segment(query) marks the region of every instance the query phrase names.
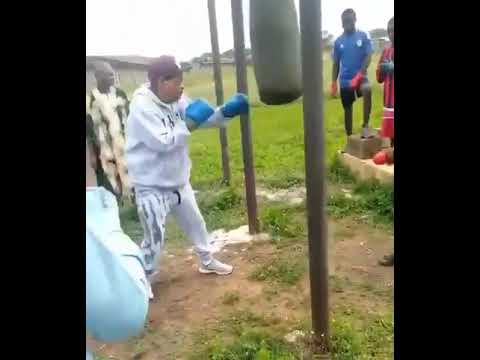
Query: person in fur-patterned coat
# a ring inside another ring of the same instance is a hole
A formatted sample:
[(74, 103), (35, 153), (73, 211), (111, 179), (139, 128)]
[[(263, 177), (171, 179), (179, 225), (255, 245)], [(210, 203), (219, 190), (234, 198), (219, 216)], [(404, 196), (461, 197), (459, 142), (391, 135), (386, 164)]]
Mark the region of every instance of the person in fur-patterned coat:
[(95, 64), (95, 76), (97, 83), (97, 87), (92, 90), (88, 96), (87, 101), (87, 137), (90, 142), (91, 148), (95, 154), (95, 168), (100, 184), (120, 197), (129, 197), (131, 192), (124, 155), (125, 141), (125, 136), (124, 131), (128, 114), (129, 101), (124, 91), (114, 86), (114, 71), (110, 64), (103, 62), (99, 62)]

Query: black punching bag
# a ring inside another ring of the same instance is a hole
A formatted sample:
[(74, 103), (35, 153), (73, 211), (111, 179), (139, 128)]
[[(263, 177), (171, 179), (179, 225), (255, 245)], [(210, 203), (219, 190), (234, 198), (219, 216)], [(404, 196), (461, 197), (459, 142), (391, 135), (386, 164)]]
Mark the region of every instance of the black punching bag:
[(250, 0), (250, 33), (254, 70), (261, 101), (269, 105), (277, 105), (289, 103), (299, 98), (302, 94), (301, 57), (300, 36), (294, 0)]

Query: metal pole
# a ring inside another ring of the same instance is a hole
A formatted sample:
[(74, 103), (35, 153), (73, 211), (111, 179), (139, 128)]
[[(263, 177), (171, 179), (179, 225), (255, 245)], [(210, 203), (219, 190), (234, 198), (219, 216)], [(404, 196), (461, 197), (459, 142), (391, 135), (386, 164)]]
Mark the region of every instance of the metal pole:
[(321, 0), (300, 0), (300, 16), (302, 53), (303, 99), (305, 158), (308, 222), (308, 228), (312, 322), (317, 347), (317, 351), (328, 359), (330, 348), (328, 285), (328, 259), (327, 222), (325, 208), (326, 201), (324, 119), (322, 35), (321, 28)]
[[(259, 224), (257, 214), (257, 207), (255, 183), (255, 177), (253, 155), (251, 131), (249, 114), (240, 115), (244, 170), (246, 193), (249, 227), (250, 234), (258, 233), (259, 229)], [(245, 52), (243, 18), (242, 0), (231, 0), (231, 5), (233, 29), (234, 40), (237, 89), (238, 92), (248, 95), (247, 74)]]
[[(215, 0), (208, 0), (208, 6), (210, 30), (213, 59), (213, 65), (215, 88), (216, 98), (218, 106), (222, 105), (224, 101), (223, 84), (221, 67), (217, 26), (215, 4)], [(227, 132), (226, 128), (220, 128), (219, 133), (221, 148), (223, 175), (223, 182), (228, 185), (230, 184), (231, 175), (229, 161)]]

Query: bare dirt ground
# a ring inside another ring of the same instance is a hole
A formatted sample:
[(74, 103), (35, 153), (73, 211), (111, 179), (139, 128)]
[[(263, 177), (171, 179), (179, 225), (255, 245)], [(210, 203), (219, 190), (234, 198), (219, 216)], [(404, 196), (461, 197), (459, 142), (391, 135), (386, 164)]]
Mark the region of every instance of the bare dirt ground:
[[(272, 287), (270, 283), (249, 280), (249, 275), (257, 265), (267, 262), (281, 251), (270, 242), (233, 245), (225, 248), (218, 257), (233, 264), (236, 268), (231, 276), (223, 277), (203, 275), (197, 272), (196, 258), (184, 248), (171, 250), (163, 259), (162, 276), (159, 282), (153, 286), (155, 298), (151, 303), (146, 332), (142, 337), (122, 344), (103, 344), (93, 341), (87, 342), (101, 359), (140, 359), (147, 360), (186, 359), (199, 333), (206, 329), (215, 329), (225, 315), (237, 309), (247, 309), (256, 313), (266, 315), (269, 319), (281, 325), (285, 332), (294, 330), (297, 325), (309, 317), (310, 304), (308, 275), (304, 276), (297, 284), (284, 290), (272, 292)], [(333, 222), (335, 231), (333, 247), (330, 251), (333, 273), (330, 285), (330, 300), (331, 306), (354, 303), (367, 311), (376, 312), (392, 305), (393, 293), (393, 268), (386, 268), (377, 265), (378, 259), (392, 250), (393, 238), (384, 232), (347, 220)], [(224, 300), (225, 293), (238, 293), (238, 301), (233, 305), (225, 305)], [(390, 299), (371, 295), (373, 291), (389, 293)], [(297, 245), (298, 252), (306, 253), (306, 242)], [(287, 251), (296, 251), (294, 246)]]

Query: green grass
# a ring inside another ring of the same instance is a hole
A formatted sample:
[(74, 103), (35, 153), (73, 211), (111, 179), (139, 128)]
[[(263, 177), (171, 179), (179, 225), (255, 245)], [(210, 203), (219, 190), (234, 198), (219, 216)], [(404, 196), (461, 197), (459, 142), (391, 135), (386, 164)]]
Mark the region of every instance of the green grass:
[(373, 183), (371, 184), (363, 184), (354, 188), (352, 198), (347, 198), (345, 194), (341, 193), (336, 193), (330, 196), (328, 203), (328, 213), (337, 218), (343, 218), (349, 216), (353, 216), (359, 219), (364, 219), (371, 225), (384, 225), (391, 228), (393, 227), (394, 218), (393, 199), (393, 188)]
[[(310, 337), (311, 324), (309, 319), (300, 322), (296, 328), (280, 329), (271, 324), (272, 320), (255, 314), (249, 311), (244, 310), (228, 314), (217, 328), (205, 329), (197, 335), (197, 340), (189, 359), (194, 360), (206, 359), (215, 360), (260, 360), (267, 359), (276, 360), (313, 359)], [(335, 308), (331, 316), (331, 351), (333, 360), (389, 360), (393, 358), (393, 332), (394, 328), (393, 313), (370, 314), (354, 308), (340, 307)], [(304, 333), (304, 339), (298, 339), (295, 344), (286, 343), (283, 337), (286, 333), (297, 329)]]
[(196, 333), (195, 349), (190, 356), (190, 360), (231, 360), (298, 359), (295, 354), (294, 347), (286, 343), (275, 328), (280, 322), (275, 318), (257, 314), (247, 309), (241, 309), (225, 315), (216, 327), (205, 329)]
[(355, 291), (364, 294), (369, 297), (373, 298), (380, 299), (386, 303), (393, 304), (394, 296), (394, 288), (386, 288), (382, 286), (376, 286), (369, 282), (355, 282), (351, 281), (348, 277), (342, 277), (335, 275), (331, 275), (329, 278), (329, 284), (330, 290), (334, 293), (342, 293), (348, 291)]
[[(303, 113), (301, 101), (281, 106), (266, 106), (258, 102), (258, 91), (255, 84), (252, 68), (248, 68), (248, 76), (251, 102), (255, 105), (252, 109), (251, 118), (254, 158), (257, 181), (272, 184), (276, 187), (287, 187), (295, 183), (303, 183), (304, 176)], [(207, 188), (220, 181), (222, 176), (221, 163), (221, 152), (217, 130), (196, 131), (192, 136), (190, 149), (193, 163), (192, 180), (195, 186)], [(325, 96), (325, 132), (327, 160), (329, 164), (333, 162), (336, 152), (345, 145), (346, 137), (344, 133), (343, 110), (339, 99), (333, 99)], [(233, 185), (243, 185), (243, 164), (241, 150), (241, 141), (239, 121), (237, 119), (232, 121), (228, 129), (229, 152), (231, 165)], [(215, 104), (214, 93), (213, 76), (209, 70), (191, 72), (185, 75), (185, 88), (191, 97), (203, 97)], [(373, 106), (371, 120), (372, 126), (379, 126), (383, 106), (382, 89), (374, 80), (374, 65), (378, 59), (374, 58), (370, 71), (373, 95)], [(226, 99), (235, 92), (235, 74), (233, 68), (226, 66), (223, 70), (225, 94)], [(354, 119), (355, 129), (359, 130), (361, 122), (362, 100), (354, 104)], [(326, 73), (324, 87), (327, 92), (331, 63), (328, 58), (324, 65)]]
[(394, 193), (394, 188), (392, 184), (381, 184), (377, 181), (366, 182), (357, 180), (348, 169), (343, 166), (337, 158), (330, 166), (328, 176), (329, 182), (350, 191), (349, 196), (343, 192), (339, 191), (331, 193), (328, 200), (328, 213), (334, 217), (341, 218), (351, 216), (367, 220), (370, 225), (384, 225), (393, 230), (394, 216), (394, 209), (393, 205)]
[[(288, 187), (294, 184), (303, 183), (304, 176), (303, 113), (301, 100), (283, 106), (267, 106), (260, 103), (253, 70), (250, 66), (247, 71), (250, 97), (252, 105), (251, 120), (255, 168), (257, 181), (277, 187)], [(217, 129), (195, 131), (192, 136), (190, 150), (193, 163), (192, 182), (197, 188), (207, 189), (220, 183), (222, 176), (220, 143)], [(324, 56), (325, 128), (326, 152), (329, 165), (334, 161), (336, 152), (344, 146), (346, 139), (343, 122), (343, 110), (339, 99), (332, 99), (328, 96), (331, 68), (330, 56)], [(184, 75), (184, 83), (186, 91), (191, 98), (201, 97), (207, 99), (210, 103), (215, 104), (215, 95), (212, 69), (193, 71)], [(234, 119), (228, 129), (229, 151), (231, 166), (233, 185), (243, 185), (243, 166), (239, 120)], [(368, 71), (372, 86), (372, 103), (371, 126), (379, 127), (383, 105), (382, 87), (375, 81), (375, 65), (379, 59), (376, 54)], [(225, 65), (223, 73), (225, 100), (236, 92), (235, 68)], [(354, 106), (354, 118), (355, 130), (359, 130), (362, 118), (362, 101), (357, 101)]]
[[(346, 312), (334, 314), (332, 321), (332, 346), (333, 360), (368, 360), (372, 359), (381, 360), (391, 360), (393, 357), (393, 334), (394, 328), (393, 313), (377, 315), (366, 315), (353, 311), (346, 311)], [(360, 322), (362, 325), (355, 325)]]
[(289, 360), (300, 359), (282, 339), (270, 336), (268, 333), (255, 331), (248, 331), (232, 342), (227, 344), (219, 338), (211, 341), (202, 353), (192, 356), (191, 359), (196, 360)]
[[(304, 168), (303, 117), (301, 101), (281, 106), (265, 106), (259, 102), (252, 69), (248, 68), (248, 75), (252, 107), (251, 118), (254, 159), (257, 184), (276, 189), (304, 185)], [(192, 182), (194, 189), (200, 191), (196, 196), (209, 231), (220, 228), (231, 229), (247, 223), (239, 120), (235, 119), (229, 126), (228, 133), (232, 186), (226, 187), (221, 184), (222, 174), (219, 138), (217, 130), (194, 131), (190, 144), (190, 153), (192, 160)], [(360, 220), (366, 216), (368, 224), (393, 228), (393, 188), (375, 183), (360, 183), (336, 159), (336, 152), (344, 146), (346, 140), (343, 124), (343, 110), (339, 99), (325, 98), (325, 134), (328, 171), (329, 197), (327, 207), (328, 215), (337, 218), (352, 217)], [(244, 310), (229, 314), (213, 329), (203, 329), (192, 359), (230, 360), (299, 359), (308, 351), (308, 345), (294, 346), (285, 343), (277, 320)], [(257, 266), (250, 275), (250, 279), (267, 283), (264, 296), (274, 299), (280, 291), (289, 291), (307, 272), (307, 257), (304, 252), (292, 253), (294, 249), (304, 249), (306, 234), (306, 213), (304, 204), (297, 206), (259, 201), (259, 213), (262, 230), (271, 233), (277, 252), (271, 260)], [(357, 309), (349, 311), (334, 308), (332, 318), (332, 342), (335, 360), (389, 359), (393, 358), (393, 314), (366, 314)], [(190, 97), (202, 97), (215, 104), (213, 78), (210, 71), (197, 71), (185, 75), (185, 87)], [(122, 226), (128, 235), (138, 242), (142, 239), (142, 232), (134, 205), (121, 209)], [(382, 292), (367, 285), (350, 283), (346, 280), (331, 278), (333, 292), (351, 288), (391, 301), (394, 292)], [(380, 121), (382, 109), (382, 89), (373, 81), (373, 64), (369, 70), (373, 93), (372, 126), (377, 127)], [(166, 233), (168, 247), (186, 244), (185, 236), (172, 219), (168, 219)], [(223, 68), (225, 99), (235, 92), (235, 74), (233, 68)], [(222, 301), (226, 309), (234, 309), (240, 301), (240, 295), (235, 292), (224, 293)], [(362, 102), (354, 104), (354, 129), (360, 130)], [(325, 63), (325, 92), (328, 87), (331, 64), (328, 59)], [(350, 190), (351, 198), (347, 197), (341, 189)], [(304, 328), (309, 331), (311, 326)]]
[(257, 266), (249, 276), (249, 280), (266, 281), (274, 284), (278, 284), (284, 286), (291, 286), (296, 284), (304, 275), (307, 269), (306, 256), (295, 257), (290, 255), (289, 257), (278, 257), (266, 263)]
[(271, 234), (274, 240), (278, 240), (280, 238), (303, 238), (306, 236), (305, 227), (305, 206), (291, 207), (287, 205), (269, 204), (263, 208), (263, 212), (261, 214), (261, 222), (263, 231), (265, 231)]
[[(250, 67), (248, 73), (251, 100), (254, 105), (251, 114), (254, 159), (257, 183), (276, 188), (285, 188), (304, 184), (304, 168), (303, 117), (301, 101), (281, 106), (265, 106), (258, 101), (258, 92), (254, 78), (253, 71)], [(213, 129), (194, 132), (190, 143), (190, 153), (193, 164), (191, 180), (194, 188), (202, 191), (197, 197), (209, 229), (226, 228), (230, 229), (246, 223), (243, 166), (239, 120), (234, 119), (228, 129), (229, 151), (232, 176), (232, 190), (225, 190), (221, 183), (222, 176), (221, 157), (218, 130)], [(389, 208), (388, 192), (381, 187), (373, 186), (356, 189), (361, 201), (352, 201), (333, 194), (329, 204), (329, 213), (334, 216), (342, 217), (359, 214), (366, 212), (373, 220), (391, 225), (393, 218), (393, 209)], [(328, 176), (331, 183), (349, 181), (336, 161), (336, 152), (344, 146), (346, 139), (343, 126), (343, 110), (339, 99), (331, 99), (325, 96), (325, 131), (327, 162), (330, 168)], [(278, 237), (300, 236), (304, 234), (305, 221), (304, 214), (294, 211), (298, 218), (294, 221), (286, 219), (292, 210), (287, 210), (285, 215), (268, 206), (259, 209), (261, 220), (267, 231)], [(184, 76), (186, 90), (191, 97), (203, 97), (215, 104), (213, 75), (210, 69), (190, 72)], [(375, 126), (379, 124), (382, 110), (382, 89), (374, 80), (374, 65), (378, 59), (374, 57), (370, 70), (370, 76), (373, 93), (373, 106), (371, 123)], [(122, 219), (126, 218), (125, 231), (135, 239), (140, 242), (142, 230), (135, 222), (135, 209), (122, 214)], [(235, 72), (233, 67), (223, 67), (223, 74), (226, 99), (235, 92)], [(167, 226), (168, 244), (185, 242), (185, 236), (171, 219)], [(324, 88), (327, 94), (331, 65), (330, 58), (326, 55), (324, 64), (325, 78)], [(360, 100), (354, 106), (354, 117), (357, 131), (360, 125), (362, 105)]]

